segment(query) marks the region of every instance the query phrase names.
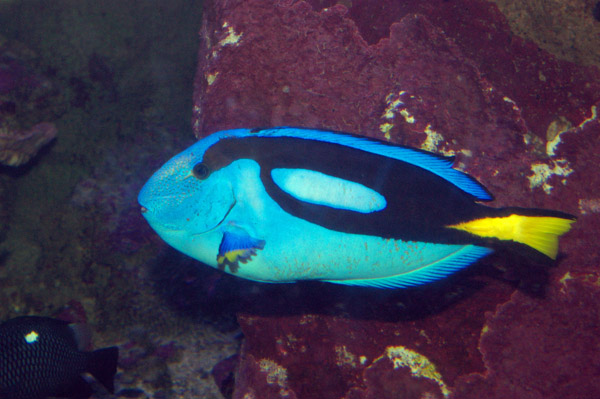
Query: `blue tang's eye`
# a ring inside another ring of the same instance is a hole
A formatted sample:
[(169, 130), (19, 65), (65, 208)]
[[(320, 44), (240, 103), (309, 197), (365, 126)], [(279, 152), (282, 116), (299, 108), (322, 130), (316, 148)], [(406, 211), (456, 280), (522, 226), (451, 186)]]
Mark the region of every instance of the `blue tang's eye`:
[(207, 178), (210, 174), (210, 170), (207, 165), (201, 162), (200, 162), (196, 164), (195, 164), (192, 170), (193, 176), (200, 180), (203, 180)]

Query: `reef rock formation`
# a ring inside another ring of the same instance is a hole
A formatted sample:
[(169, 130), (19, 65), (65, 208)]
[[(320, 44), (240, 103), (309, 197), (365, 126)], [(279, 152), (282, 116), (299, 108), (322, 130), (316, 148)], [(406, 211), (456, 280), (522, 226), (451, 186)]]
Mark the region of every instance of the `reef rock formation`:
[(198, 138), (224, 128), (282, 125), (317, 127), (351, 132), (458, 156), (455, 165), (477, 177), (496, 197), (495, 206), (553, 207), (580, 217), (573, 230), (561, 241), (561, 255), (555, 266), (537, 265), (510, 254), (497, 254), (446, 281), (412, 290), (376, 291), (314, 283), (266, 289), (264, 298), (245, 305), (238, 318), (245, 336), (235, 379), (233, 397), (290, 398), (507, 398), (575, 398), (600, 396), (597, 337), (600, 332), (600, 265), (594, 238), (600, 225), (600, 177), (597, 172), (598, 157), (600, 70), (563, 61), (512, 34), (497, 6), (487, 1), (373, 1), (214, 0), (206, 2), (195, 90), (194, 127)]
[(56, 101), (56, 92), (52, 84), (47, 78), (37, 71), (35, 65), (36, 57), (34, 53), (20, 43), (9, 41), (0, 36), (0, 164), (12, 166), (18, 166), (26, 163), (56, 136), (57, 130), (54, 124), (47, 122), (41, 122), (51, 115), (55, 117), (55, 110), (51, 108), (62, 101)]
[(44, 122), (36, 125), (26, 131), (0, 127), (0, 163), (11, 166), (18, 166), (28, 162), (40, 149), (56, 137), (57, 130), (53, 123)]

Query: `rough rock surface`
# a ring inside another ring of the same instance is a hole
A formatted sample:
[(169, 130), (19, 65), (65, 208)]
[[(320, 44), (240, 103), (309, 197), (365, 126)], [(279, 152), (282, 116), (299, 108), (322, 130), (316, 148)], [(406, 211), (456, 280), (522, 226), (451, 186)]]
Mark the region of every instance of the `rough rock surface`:
[(492, 3), (475, 0), (458, 3), (439, 0), (425, 2), (367, 1), (362, 2), (236, 0), (206, 2), (195, 90), (194, 127), (198, 137), (226, 128), (281, 125), (318, 127), (352, 132), (457, 156), (456, 166), (479, 178), (496, 196), (495, 206), (514, 205), (557, 209), (578, 215), (577, 225), (561, 242), (561, 255), (555, 266), (537, 265), (511, 254), (498, 254), (445, 281), (415, 290), (376, 291), (315, 283), (265, 289), (265, 295), (243, 305), (238, 318), (245, 336), (236, 375), (233, 397), (364, 398), (399, 397), (408, 398), (506, 398), (579, 398), (600, 396), (597, 336), (600, 332), (598, 251), (591, 238), (600, 223), (600, 177), (595, 171), (600, 160), (597, 154), (600, 70), (559, 60), (530, 42), (511, 34), (505, 18)]
[(56, 136), (57, 129), (51, 122), (38, 123), (51, 113), (48, 104), (48, 99), (57, 95), (51, 82), (36, 70), (36, 57), (33, 52), (20, 43), (8, 40), (0, 36), (0, 164), (12, 166), (18, 166), (26, 163)]
[(51, 141), (56, 135), (57, 130), (53, 123), (45, 122), (36, 125), (27, 131), (8, 129), (10, 128), (0, 128), (0, 163), (11, 166), (18, 166), (28, 162), (40, 149)]

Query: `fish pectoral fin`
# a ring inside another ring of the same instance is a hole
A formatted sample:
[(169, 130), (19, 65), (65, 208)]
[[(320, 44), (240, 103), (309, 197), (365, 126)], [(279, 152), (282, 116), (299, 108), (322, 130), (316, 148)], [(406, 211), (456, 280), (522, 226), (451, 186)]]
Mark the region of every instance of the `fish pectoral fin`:
[(570, 230), (571, 226), (575, 219), (551, 216), (533, 216), (513, 214), (503, 217), (493, 217), (477, 219), (470, 221), (447, 227), (468, 232), (476, 236), (487, 238), (494, 238), (504, 241), (514, 241), (528, 246), (538, 251), (552, 259), (556, 259), (558, 251), (558, 238)]
[(223, 236), (217, 257), (218, 268), (223, 271), (228, 265), (232, 273), (236, 273), (239, 268), (240, 263), (245, 264), (260, 250), (264, 249), (265, 241), (252, 237), (244, 230), (236, 227), (234, 231), (226, 231)]
[(412, 271), (386, 277), (368, 279), (340, 280), (324, 280), (328, 282), (346, 285), (381, 288), (403, 288), (416, 286), (443, 279), (459, 270), (464, 268), (494, 251), (488, 248), (472, 245), (468, 245), (463, 247), (443, 258)]

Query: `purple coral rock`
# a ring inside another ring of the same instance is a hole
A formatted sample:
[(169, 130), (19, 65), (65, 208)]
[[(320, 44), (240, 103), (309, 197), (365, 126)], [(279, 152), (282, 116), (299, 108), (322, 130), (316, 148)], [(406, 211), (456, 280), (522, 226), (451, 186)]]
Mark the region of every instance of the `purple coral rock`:
[[(561, 258), (554, 268), (539, 268), (505, 254), (489, 258), (455, 279), (422, 289), (382, 293), (318, 284), (300, 286), (248, 306), (238, 317), (245, 336), (238, 369), (234, 398), (250, 394), (262, 397), (372, 398), (394, 392), (412, 397), (563, 398), (600, 397), (598, 378), (599, 347), (592, 344), (600, 332), (600, 318), (594, 308), (599, 296), (597, 251), (590, 241), (600, 223), (598, 139), (597, 94), (600, 90), (600, 72), (595, 67), (581, 67), (558, 59), (511, 33), (505, 19), (491, 2), (473, 0), (460, 3), (441, 1), (358, 1), (347, 8), (336, 1), (293, 1), (237, 0), (206, 2), (199, 64), (195, 85), (195, 131), (198, 138), (224, 128), (282, 125), (293, 125), (341, 130), (457, 155), (457, 164), (481, 180), (496, 195), (496, 206), (514, 205), (553, 208), (579, 215), (579, 221), (561, 243)], [(568, 119), (573, 127), (546, 138), (547, 130), (558, 115)], [(384, 356), (390, 348), (403, 348), (406, 357), (392, 368)], [(430, 366), (418, 370), (419, 361)]]
[(532, 298), (516, 291), (509, 302), (501, 305), (495, 313), (488, 314), (486, 326), (481, 338), (480, 347), (488, 372), (465, 377), (456, 386), (456, 398), (499, 398), (513, 397), (522, 399), (547, 398), (594, 398), (600, 391), (600, 360), (598, 356), (597, 337), (600, 312), (597, 304), (600, 299), (600, 290), (589, 282), (567, 281), (552, 286), (546, 298)]

